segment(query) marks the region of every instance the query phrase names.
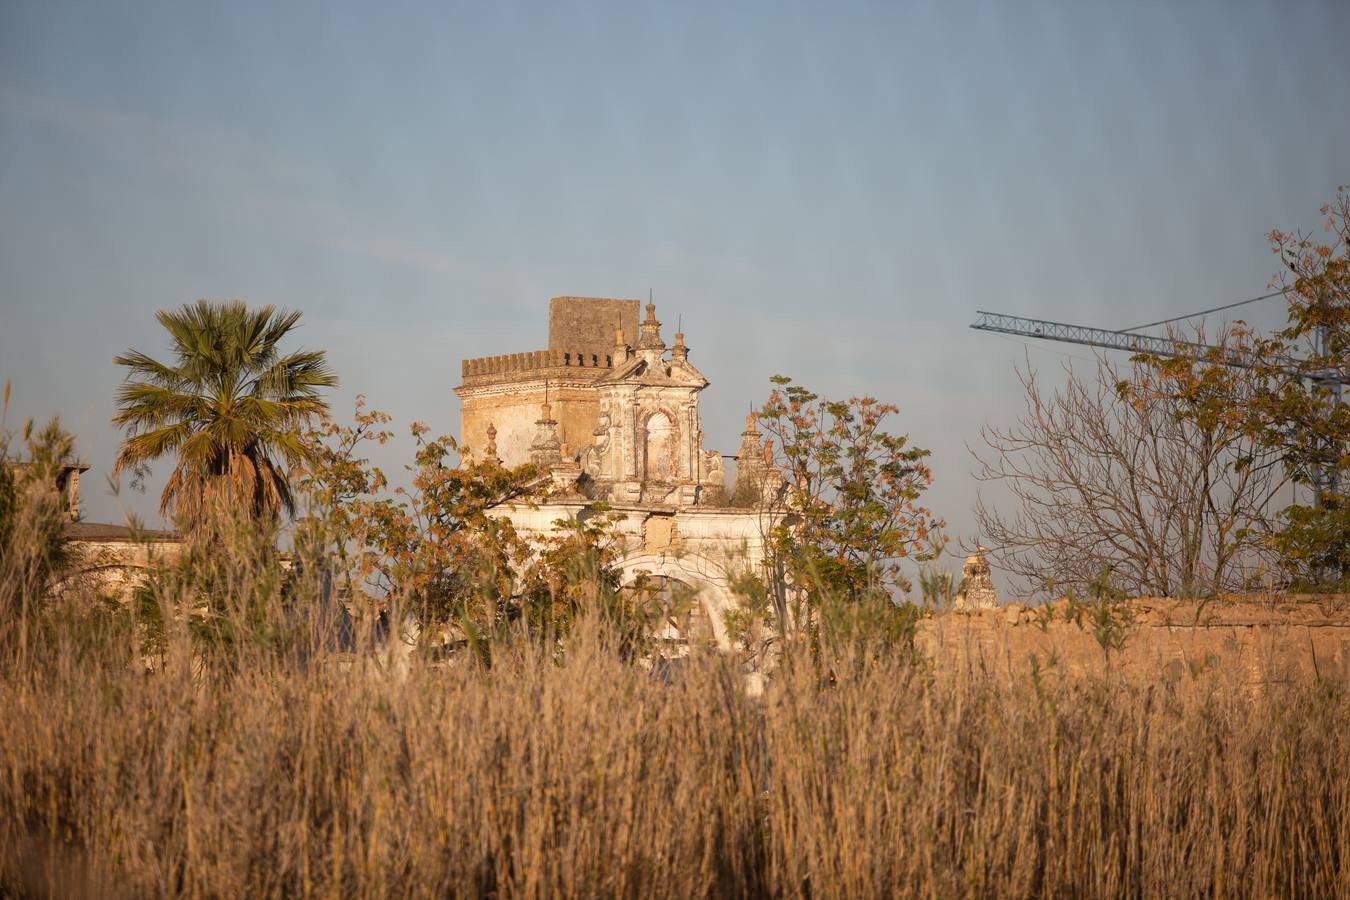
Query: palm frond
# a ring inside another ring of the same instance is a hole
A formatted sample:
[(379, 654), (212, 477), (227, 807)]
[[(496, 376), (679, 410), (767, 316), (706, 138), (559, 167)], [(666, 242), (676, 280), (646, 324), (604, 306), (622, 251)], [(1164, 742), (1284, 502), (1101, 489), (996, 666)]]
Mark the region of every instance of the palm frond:
[(202, 399), (192, 394), (145, 382), (128, 382), (119, 386), (116, 395), (116, 402), (119, 408), (113, 419), (113, 423), (120, 426), (129, 426), (132, 431), (141, 431), (179, 420), (201, 418), (205, 411)]
[(188, 421), (174, 424), (128, 437), (123, 443), (114, 464), (113, 474), (116, 475), (130, 468), (150, 461), (172, 452), (178, 451), (192, 435), (192, 426)]
[(263, 338), (268, 346), (274, 350), (284, 336), (290, 332), (298, 323), (301, 317), (300, 310), (278, 310), (274, 314), (271, 307), (267, 307), (270, 322), (266, 322), (263, 334)]
[(140, 351), (130, 350), (113, 358), (114, 363), (129, 369), (128, 378), (137, 377), (153, 384), (168, 387), (180, 384), (183, 380), (182, 373), (176, 369), (158, 361)]
[(325, 354), (321, 351), (296, 351), (276, 360), (257, 380), (254, 393), (276, 398), (294, 394), (314, 395), (318, 388), (336, 386), (338, 382), (337, 376), (327, 366)]
[(155, 315), (170, 337), (175, 362), (170, 366), (134, 349), (116, 358), (128, 371), (127, 380), (117, 389), (115, 423), (127, 432), (117, 465), (120, 469), (173, 453), (179, 458), (161, 496), (161, 511), (172, 509), (185, 524), (197, 521), (206, 505), (220, 501), (242, 506), (261, 518), (295, 510), (286, 470), (274, 459), (274, 454), (291, 463), (303, 459), (309, 451), (299, 433), (308, 422), (328, 412), (319, 390), (338, 384), (321, 351), (278, 352), (280, 343), (299, 322), (301, 313), (267, 306), (250, 309), (241, 301), (216, 303), (200, 300), (174, 310), (161, 310)]

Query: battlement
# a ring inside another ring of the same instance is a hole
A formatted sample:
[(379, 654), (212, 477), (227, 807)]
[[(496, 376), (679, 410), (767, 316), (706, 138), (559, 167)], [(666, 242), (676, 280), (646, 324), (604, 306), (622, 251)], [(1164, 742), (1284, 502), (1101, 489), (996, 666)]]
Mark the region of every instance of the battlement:
[(543, 350), (475, 358), (462, 361), (462, 376), (468, 378), (473, 376), (503, 374), (557, 368), (609, 369), (613, 367), (612, 353), (589, 352), (579, 349), (574, 351), (562, 350)]

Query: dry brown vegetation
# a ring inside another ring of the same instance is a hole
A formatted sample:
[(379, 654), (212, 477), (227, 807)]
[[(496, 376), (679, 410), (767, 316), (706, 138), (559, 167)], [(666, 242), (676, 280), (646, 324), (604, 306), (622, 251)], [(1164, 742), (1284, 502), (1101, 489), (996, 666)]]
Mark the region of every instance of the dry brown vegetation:
[(51, 478), (34, 476), (18, 492), (0, 527), (0, 896), (188, 897), (609, 896), (1350, 896), (1350, 699), (1341, 687), (1312, 680), (1254, 685), (1228, 681), (1228, 670), (1198, 671), (1169, 683), (1128, 680), (1109, 667), (1101, 678), (940, 668), (921, 658), (897, 616), (835, 615), (810, 638), (789, 640), (760, 697), (748, 697), (740, 659), (698, 649), (675, 669), (633, 663), (624, 625), (587, 606), (564, 633), (505, 629), (479, 652), (417, 653), (400, 665), (360, 622), (353, 650), (338, 651), (320, 563), (283, 575), (269, 535), (243, 529), (188, 549), (132, 606), (104, 602), (86, 589), (51, 590), (62, 557), (50, 544)]
[(1009, 684), (847, 650), (789, 657), (760, 700), (747, 698), (734, 658), (697, 654), (672, 677), (655, 677), (609, 652), (603, 623), (587, 622), (560, 659), (525, 640), (495, 654), (491, 668), (469, 659), (436, 666), (418, 659), (401, 675), (362, 655), (253, 649), (203, 669), (185, 632), (170, 628), (159, 671), (145, 672), (119, 619), (87, 613), (88, 598), (73, 598), (34, 621), (24, 664), (8, 653), (0, 691), (0, 894), (114, 896), (877, 896), (1119, 896), (1255, 895), (1346, 896), (1350, 891), (1350, 698), (1327, 685), (1280, 685), (1255, 692), (1206, 674), (1172, 688), (1119, 681), (1026, 677)]

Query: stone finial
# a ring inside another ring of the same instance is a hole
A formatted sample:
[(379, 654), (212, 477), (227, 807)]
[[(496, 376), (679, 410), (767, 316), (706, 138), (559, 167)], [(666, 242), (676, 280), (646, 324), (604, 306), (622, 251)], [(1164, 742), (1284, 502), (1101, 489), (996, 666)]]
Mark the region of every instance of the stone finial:
[(660, 323), (655, 316), (655, 304), (649, 302), (646, 308), (647, 314), (639, 329), (640, 333), (637, 349), (647, 351), (664, 351), (666, 347), (660, 336)]
[(968, 556), (963, 566), (962, 577), (954, 599), (954, 609), (959, 612), (972, 612), (985, 609), (992, 609), (999, 606), (991, 575), (991, 568), (985, 556), (986, 551), (983, 546), (977, 546), (975, 552)]
[(741, 446), (736, 456), (739, 470), (749, 471), (760, 466), (763, 458), (761, 436), (756, 426), (757, 415), (752, 411), (746, 416), (746, 429), (743, 433)]
[(675, 341), (672, 348), (672, 357), (676, 359), (685, 360), (688, 355), (688, 349), (684, 342), (684, 332), (676, 332), (675, 337)]
[(500, 462), (496, 442), (497, 430), (494, 424), (490, 422), (486, 431), (487, 441), (485, 456), (487, 462)]
[(740, 447), (736, 455), (736, 477), (734, 489), (734, 496), (739, 502), (757, 504), (763, 496), (767, 485), (767, 466), (760, 432), (756, 428), (756, 413), (752, 410), (746, 417), (746, 429), (743, 433)]
[(536, 422), (536, 435), (530, 449), (531, 461), (540, 466), (551, 466), (562, 459), (561, 444), (556, 428), (557, 422), (552, 417), (550, 404), (546, 399), (542, 405), (541, 416)]

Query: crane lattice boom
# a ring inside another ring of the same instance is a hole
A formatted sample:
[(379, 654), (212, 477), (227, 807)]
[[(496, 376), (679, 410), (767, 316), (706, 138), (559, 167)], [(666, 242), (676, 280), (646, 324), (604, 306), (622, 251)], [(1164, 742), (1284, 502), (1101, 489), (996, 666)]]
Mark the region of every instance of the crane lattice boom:
[(1257, 363), (1251, 354), (1203, 344), (1124, 331), (1117, 331), (981, 311), (977, 311), (977, 320), (969, 327), (973, 329), (1068, 343), (1092, 346), (1138, 354), (1149, 354), (1163, 357), (1202, 358), (1213, 352), (1218, 352), (1218, 363), (1249, 368)]
[[(1203, 359), (1209, 357), (1213, 362), (1244, 368), (1253, 368), (1262, 362), (1251, 352), (1128, 331), (1117, 331), (977, 310), (977, 319), (970, 327), (977, 330), (1097, 347), (1137, 354), (1148, 354), (1164, 357)], [(1285, 374), (1301, 378), (1309, 378), (1327, 385), (1339, 394), (1338, 385), (1350, 384), (1350, 372), (1336, 368), (1309, 372), (1300, 368), (1294, 360), (1285, 359), (1282, 369)]]

